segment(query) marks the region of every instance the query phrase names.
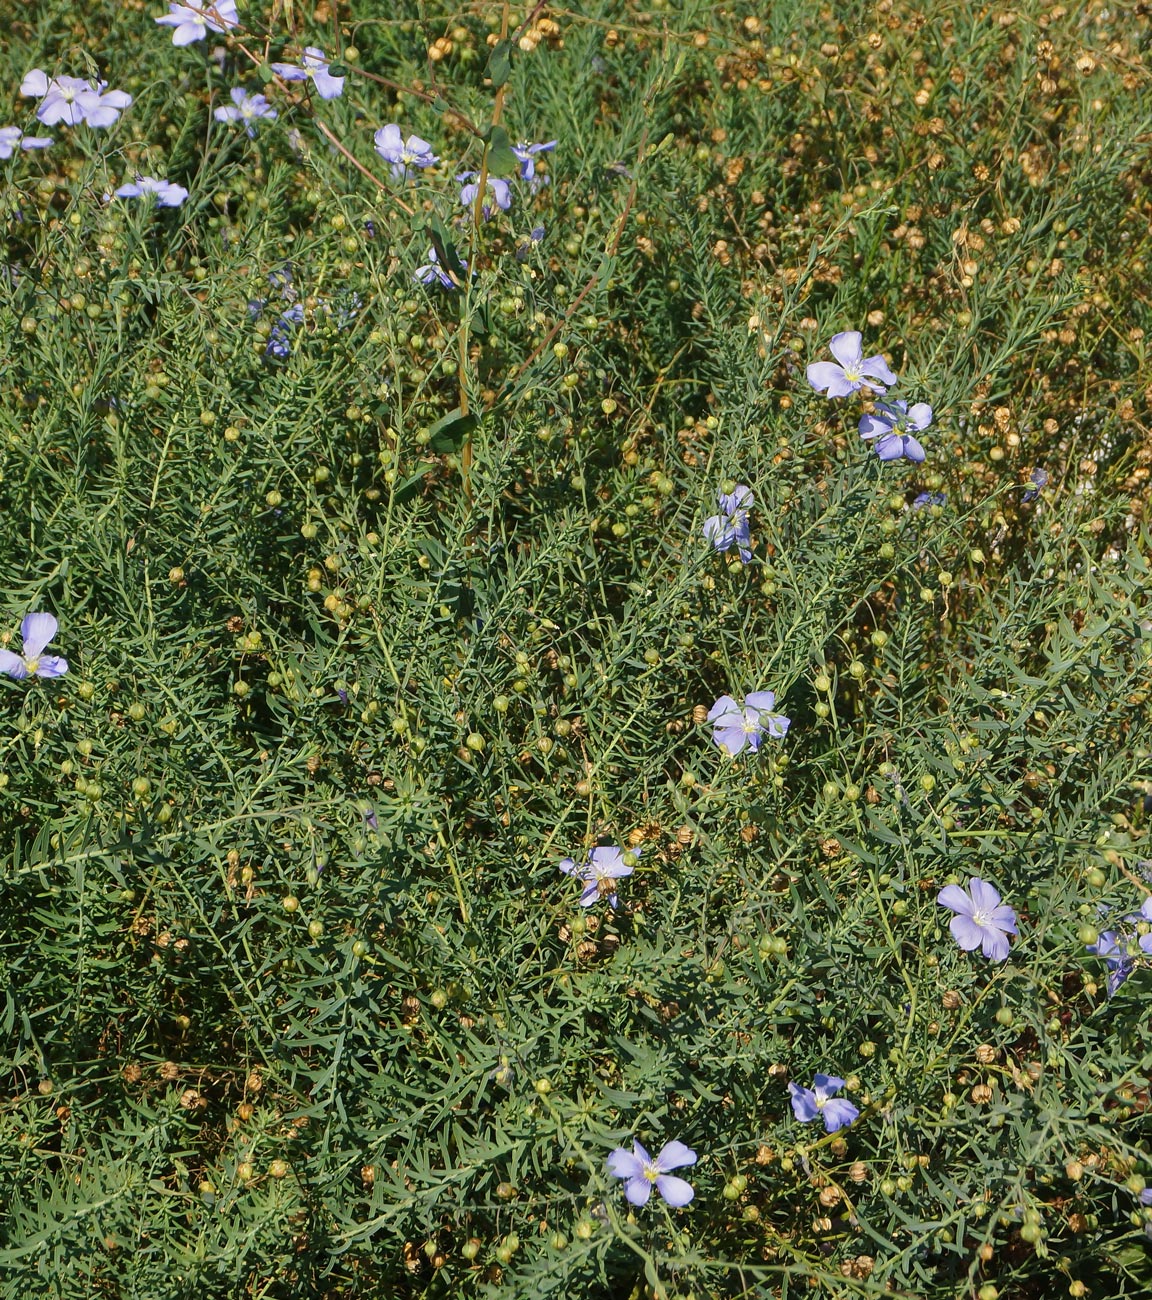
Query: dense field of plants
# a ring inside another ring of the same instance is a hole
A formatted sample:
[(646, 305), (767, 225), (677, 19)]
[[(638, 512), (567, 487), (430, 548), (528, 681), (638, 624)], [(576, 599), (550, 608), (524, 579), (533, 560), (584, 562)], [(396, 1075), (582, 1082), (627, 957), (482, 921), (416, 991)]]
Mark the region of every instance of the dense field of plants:
[(418, 0), (8, 1), (0, 38), (0, 1297), (210, 1297), (963, 1298), (1140, 1297), (1152, 1292), (1152, 914), (1149, 536), (1152, 20), (1140, 4), (600, 1), (569, 8)]

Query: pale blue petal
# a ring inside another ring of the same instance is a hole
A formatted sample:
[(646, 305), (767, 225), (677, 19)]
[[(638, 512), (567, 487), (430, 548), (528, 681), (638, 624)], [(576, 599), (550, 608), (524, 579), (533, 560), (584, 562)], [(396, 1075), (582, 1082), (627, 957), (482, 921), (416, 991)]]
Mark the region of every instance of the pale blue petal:
[(23, 652), (26, 659), (33, 659), (38, 657), (47, 645), (55, 638), (58, 628), (58, 622), (52, 614), (45, 612), (33, 612), (24, 617), (21, 626), (21, 633), (23, 641)]
[(43, 69), (34, 68), (25, 75), (20, 87), (20, 94), (25, 97), (44, 97), (49, 91), (49, 80)]
[(742, 726), (738, 727), (717, 728), (713, 736), (714, 744), (723, 749), (731, 756), (736, 756), (744, 749), (749, 739)]
[(853, 1123), (859, 1115), (859, 1109), (849, 1101), (841, 1098), (834, 1098), (825, 1103), (823, 1114), (826, 1131), (832, 1133)]
[(813, 362), (806, 367), (806, 374), (809, 384), (818, 392), (825, 392), (829, 398), (846, 396), (855, 390), (853, 385), (847, 380), (841, 367), (829, 362)]
[(793, 1112), (796, 1119), (802, 1122), (809, 1122), (817, 1117), (819, 1110), (816, 1097), (813, 1092), (794, 1083), (789, 1083), (789, 1090)]
[(1017, 934), (1017, 918), (1014, 909), (1005, 904), (992, 909), (989, 918), (991, 924), (997, 928), (1011, 934)]
[(862, 438), (869, 439), (890, 434), (894, 423), (878, 411), (874, 413), (862, 416), (858, 425), (858, 432)]
[(829, 350), (838, 363), (845, 369), (851, 369), (860, 370), (862, 365), (862, 334), (857, 331), (844, 331), (833, 336), (829, 343)]
[(973, 951), (984, 942), (986, 931), (970, 917), (957, 915), (950, 921), (950, 930), (958, 945), (965, 951)]
[(916, 463), (924, 462), (926, 456), (924, 448), (916, 438), (910, 435), (905, 435), (903, 439), (903, 454), (909, 460)]
[(729, 695), (720, 696), (707, 714), (707, 720), (714, 722), (720, 720), (724, 715), (733, 714), (741, 716), (741, 711), (735, 700)]
[(674, 1207), (682, 1207), (690, 1203), (694, 1196), (694, 1190), (690, 1184), (683, 1179), (670, 1175), (660, 1175), (656, 1181), (656, 1187), (660, 1194), (667, 1203)]
[(937, 899), (937, 903), (963, 916), (971, 917), (975, 910), (975, 905), (970, 895), (957, 885), (947, 885), (940, 892)]
[(622, 1148), (617, 1148), (610, 1153), (607, 1159), (607, 1168), (612, 1175), (622, 1178), (634, 1178), (643, 1176), (643, 1163), (634, 1153)]
[(878, 354), (863, 360), (860, 365), (861, 373), (873, 379), (877, 379), (886, 385), (894, 385), (898, 383), (898, 377), (892, 372), (884, 358)]
[(933, 421), (933, 410), (927, 403), (915, 403), (908, 411), (908, 427), (915, 432), (921, 432), (930, 426)]
[(740, 484), (730, 493), (719, 493), (719, 508), (727, 515), (732, 516), (739, 510), (747, 511), (754, 506), (754, 495), (751, 489), (746, 485)]
[(760, 712), (770, 712), (775, 708), (776, 698), (773, 690), (751, 692), (745, 698), (745, 705)]
[(27, 669), (23, 659), (18, 655), (6, 649), (0, 649), (0, 672), (20, 681), (28, 676)]
[(845, 1086), (845, 1080), (837, 1076), (831, 1076), (821, 1073), (816, 1073), (814, 1080), (814, 1090), (818, 1097), (837, 1092)]
[(976, 910), (989, 913), (1001, 904), (1001, 895), (993, 886), (978, 877), (972, 877), (969, 883), (969, 890)]
[(678, 1168), (695, 1164), (697, 1160), (697, 1153), (678, 1140), (674, 1140), (665, 1144), (655, 1160), (656, 1168), (661, 1172), (666, 1172)]
[(1010, 946), (1007, 935), (1000, 930), (989, 926), (984, 928), (983, 934), (982, 951), (984, 956), (990, 960), (1003, 961), (1009, 956)]

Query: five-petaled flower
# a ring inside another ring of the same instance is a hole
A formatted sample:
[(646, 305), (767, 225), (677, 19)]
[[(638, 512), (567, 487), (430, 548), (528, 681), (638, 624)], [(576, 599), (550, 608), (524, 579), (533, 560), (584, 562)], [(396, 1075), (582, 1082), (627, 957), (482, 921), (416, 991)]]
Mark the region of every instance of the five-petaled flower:
[[(459, 286), (449, 273), (440, 264), (435, 248), (431, 246), (428, 251), (429, 262), (414, 271), (414, 278), (422, 284), (429, 285), (438, 283), (446, 289), (457, 289)], [(468, 264), (466, 259), (460, 258), (461, 267), (466, 273)]]
[(825, 392), (830, 399), (847, 396), (866, 386), (882, 394), (888, 385), (895, 385), (898, 381), (882, 356), (876, 355), (866, 358), (862, 354), (862, 337), (859, 331), (847, 331), (836, 334), (830, 341), (829, 348), (839, 365), (831, 362), (817, 362), (809, 364), (806, 371), (809, 384), (818, 392)]
[(582, 906), (589, 907), (605, 896), (611, 907), (616, 908), (619, 902), (615, 885), (616, 881), (633, 873), (635, 862), (643, 851), (639, 848), (626, 851), (617, 846), (606, 846), (591, 849), (587, 862), (579, 864), (572, 858), (565, 858), (558, 864), (561, 871), (585, 883), (579, 900)]
[(233, 104), (217, 107), (214, 111), (215, 120), (222, 122), (242, 122), (249, 137), (256, 138), (254, 122), (260, 119), (275, 119), (278, 115), (277, 110), (270, 105), (266, 97), (260, 93), (250, 94), (240, 86), (229, 91)]
[(669, 1141), (653, 1159), (639, 1142), (634, 1141), (634, 1151), (630, 1152), (623, 1148), (613, 1150), (606, 1161), (609, 1174), (625, 1180), (625, 1196), (631, 1204), (638, 1207), (647, 1204), (653, 1185), (666, 1203), (674, 1207), (686, 1206), (693, 1198), (694, 1190), (688, 1182), (670, 1174), (671, 1170), (695, 1164), (697, 1159), (695, 1151), (678, 1141)]
[(238, 25), (238, 15), (235, 0), (194, 0), (190, 3), (178, 3), (174, 0), (169, 5), (169, 14), (154, 19), (156, 23), (173, 27), (172, 43), (177, 46), (185, 46), (205, 39), (209, 31), (219, 33)]
[(742, 707), (729, 695), (722, 695), (708, 712), (707, 718), (714, 726), (713, 742), (731, 756), (737, 756), (746, 746), (754, 752), (758, 751), (765, 733), (775, 739), (784, 738), (790, 724), (790, 718), (775, 712), (776, 698), (772, 690), (748, 693)]
[(345, 78), (333, 76), (329, 71), (329, 64), (320, 48), (316, 47), (305, 47), (300, 65), (281, 63), (274, 63), (270, 66), (284, 81), (294, 82), (311, 80), (321, 98), (327, 100), (337, 98), (342, 94)]
[(836, 1098), (833, 1094), (845, 1087), (845, 1082), (842, 1078), (816, 1073), (812, 1089), (802, 1087), (793, 1082), (788, 1085), (794, 1117), (801, 1122), (809, 1122), (822, 1115), (827, 1133), (832, 1133), (853, 1123), (859, 1114), (859, 1109), (845, 1098)]
[(145, 176), (138, 176), (134, 182), (127, 183), (114, 190), (115, 197), (125, 198), (153, 196), (157, 205), (165, 207), (179, 207), (188, 196), (188, 190), (184, 187), (166, 180)]
[[(486, 183), (499, 209), (505, 211), (511, 207), (512, 193), (510, 185), (506, 180), (489, 176)], [(457, 181), (463, 183), (460, 192), (460, 201), (466, 208), (474, 205), (478, 192), (478, 172), (465, 172), (456, 177)], [(490, 219), (493, 210), (486, 201), (482, 209), (484, 221)]]
[(27, 151), (46, 148), (54, 143), (53, 138), (24, 135), (20, 128), (15, 126), (0, 128), (0, 160), (8, 160), (17, 148)]
[(425, 169), (433, 166), (440, 160), (433, 152), (429, 142), (414, 134), (404, 140), (399, 126), (393, 122), (378, 129), (374, 136), (375, 149), (382, 158), (391, 164), (391, 173), (395, 179), (406, 179), (418, 169)]
[(36, 111), (37, 119), (49, 126), (61, 124), (76, 126), (84, 121), (85, 106), (91, 103), (94, 92), (91, 83), (84, 79), (66, 76), (49, 79), (42, 69), (34, 68), (25, 75), (19, 91), (24, 97), (37, 97), (41, 99)]
[(55, 637), (58, 627), (57, 619), (48, 612), (32, 612), (24, 618), (21, 625), (22, 646), (23, 654), (17, 654), (7, 649), (0, 649), (0, 672), (19, 680), (33, 675), (43, 678), (57, 678), (68, 672), (68, 662), (62, 657), (43, 654), (44, 649)]
[(881, 461), (892, 461), (902, 457), (915, 462), (924, 462), (926, 452), (914, 435), (929, 427), (933, 419), (933, 409), (925, 403), (915, 403), (910, 408), (905, 400), (877, 401), (873, 413), (864, 415), (859, 421), (858, 430), (862, 439), (876, 439), (875, 449)]
[(1086, 946), (1088, 952), (1102, 959), (1107, 966), (1107, 990), (1110, 998), (1134, 970), (1139, 955), (1152, 956), (1152, 895), (1145, 898), (1138, 913), (1126, 917), (1125, 921), (1136, 928), (1134, 934), (1126, 934), (1122, 928), (1106, 930), (1100, 933), (1095, 943)]
[(985, 957), (991, 960), (1002, 961), (1009, 955), (1009, 935), (1017, 934), (1017, 915), (1011, 907), (1002, 903), (1000, 894), (995, 888), (978, 877), (972, 877), (967, 891), (956, 885), (945, 886), (937, 897), (938, 904), (956, 913), (950, 923), (950, 930), (958, 945), (965, 951), (972, 951), (980, 947)]
[(1086, 950), (1104, 961), (1107, 969), (1106, 982), (1108, 996), (1111, 997), (1130, 975), (1134, 965), (1133, 955), (1129, 952), (1127, 943), (1112, 929), (1100, 933), (1095, 944), (1086, 945)]
[(536, 156), (542, 153), (553, 151), (559, 141), (554, 140), (549, 142), (537, 143), (522, 142), (512, 146), (512, 151), (520, 164), (519, 177), (529, 183), (531, 190), (534, 194), (543, 182), (536, 172)]
[(522, 236), (518, 238), (515, 253), (516, 259), (521, 262), (525, 261), (532, 249), (544, 239), (546, 231), (543, 223), (532, 228), (528, 236)]
[(703, 528), (703, 535), (717, 551), (726, 551), (734, 544), (738, 545), (741, 561), (746, 564), (752, 559), (749, 512), (754, 503), (753, 491), (746, 485), (739, 484), (729, 493), (721, 491), (719, 495), (720, 514), (706, 519)]
[(20, 88), (21, 96), (41, 98), (35, 114), (46, 125), (64, 124), (72, 127), (83, 123), (92, 128), (104, 128), (114, 124), (123, 110), (133, 103), (132, 97), (123, 91), (105, 91), (106, 82), (99, 82), (95, 85), (84, 79), (66, 76), (49, 79), (42, 69), (34, 68), (25, 75)]
[(1035, 499), (1039, 496), (1042, 489), (1048, 485), (1050, 476), (1044, 468), (1038, 467), (1031, 472), (1030, 483), (1022, 498), (1022, 502), (1027, 503)]

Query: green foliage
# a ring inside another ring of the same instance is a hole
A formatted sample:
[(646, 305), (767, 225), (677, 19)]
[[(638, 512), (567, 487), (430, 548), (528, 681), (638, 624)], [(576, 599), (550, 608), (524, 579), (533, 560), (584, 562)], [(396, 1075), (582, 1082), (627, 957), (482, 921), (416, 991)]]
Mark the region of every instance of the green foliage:
[[(104, 77), (136, 100), (111, 131), (58, 128), (52, 150), (6, 161), (0, 236), (0, 452), (5, 631), (33, 608), (57, 613), (66, 678), (0, 683), (0, 1294), (68, 1297), (541, 1296), (1138, 1296), (1152, 1284), (1140, 1189), (1149, 1172), (1148, 970), (1140, 965), (1112, 999), (1089, 932), (1136, 911), (1149, 890), (1148, 399), (1147, 15), (1089, 6), (824, 7), (589, 4), (578, 14), (503, 11), (407, 4), (332, 6), (286, 5), (246, 7), (244, 33), (177, 50), (146, 9), (100, 0), (32, 7), (0, 39), (11, 120), (33, 127), (16, 89), (27, 68)], [(936, 414), (925, 465), (881, 464), (857, 436), (858, 403), (819, 398), (803, 378), (835, 332), (858, 327)], [(631, 1211), (604, 1158), (633, 1139), (694, 1147), (692, 1206)], [(978, 874), (1021, 913), (1010, 959), (999, 966), (955, 947), (936, 895)], [(512, 142), (559, 139), (542, 186), (478, 229), (458, 202), (457, 172), (515, 173)], [(729, 760), (703, 716), (718, 696), (770, 689), (792, 721), (786, 739)], [(602, 843), (640, 850), (617, 907), (584, 908), (558, 861)], [(786, 1084), (842, 1074), (862, 1116), (835, 1136), (793, 1120)], [(753, 563), (711, 551), (701, 532), (724, 483), (753, 487)], [(338, 101), (276, 82), (268, 63), (322, 43), (349, 79)], [(393, 182), (371, 138), (389, 120), (433, 143), (440, 168)], [(261, 83), (281, 114), (250, 138), (210, 115), (232, 85)], [(191, 197), (175, 212), (102, 198), (137, 172), (186, 184)], [(417, 283), (430, 243), (461, 288)], [(1026, 501), (1034, 467), (1051, 482)]]

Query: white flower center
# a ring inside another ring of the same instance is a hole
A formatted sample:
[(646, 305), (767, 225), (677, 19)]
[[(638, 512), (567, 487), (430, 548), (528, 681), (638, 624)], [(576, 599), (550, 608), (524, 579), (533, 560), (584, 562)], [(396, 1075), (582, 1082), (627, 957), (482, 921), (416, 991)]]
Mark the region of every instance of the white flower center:
[(656, 1166), (654, 1161), (649, 1161), (644, 1164), (643, 1176), (648, 1182), (655, 1183), (660, 1175), (660, 1173)]
[(863, 377), (861, 373), (853, 367), (844, 367), (844, 374), (846, 379), (850, 382), (855, 383), (862, 382)]
[(984, 927), (990, 927), (992, 923), (990, 914), (980, 909), (976, 909), (973, 914), (972, 919), (977, 926)]

